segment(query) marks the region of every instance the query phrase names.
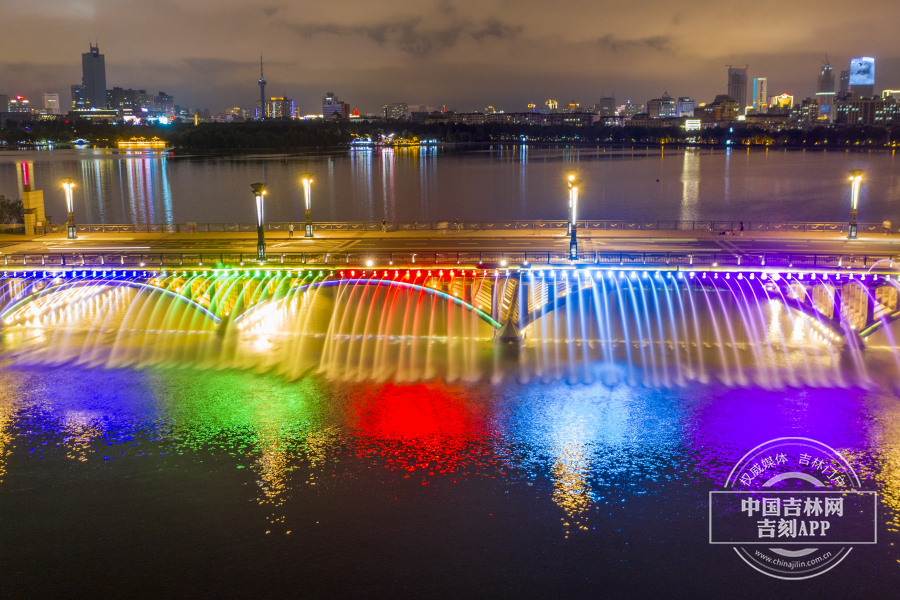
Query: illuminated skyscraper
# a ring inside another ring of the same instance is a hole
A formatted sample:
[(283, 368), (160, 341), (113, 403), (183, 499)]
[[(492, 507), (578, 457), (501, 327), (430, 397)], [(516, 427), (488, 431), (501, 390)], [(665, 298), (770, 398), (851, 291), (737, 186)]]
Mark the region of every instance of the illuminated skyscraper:
[(767, 78), (763, 77), (754, 78), (753, 87), (753, 100), (752, 105), (754, 110), (761, 114), (766, 113), (768, 108), (767, 99)]
[(105, 56), (99, 53), (99, 46), (90, 45), (90, 52), (82, 54), (82, 61), (83, 75), (82, 80), (84, 109), (107, 109), (107, 94), (105, 72)]
[(744, 68), (728, 65), (728, 90), (727, 95), (731, 97), (738, 102), (740, 114), (743, 114), (746, 106), (747, 96), (747, 66), (743, 67)]
[(835, 83), (833, 71), (833, 67), (826, 61), (817, 80), (817, 90), (816, 97), (821, 117), (831, 120), (831, 107), (833, 103), (835, 95)]
[(867, 98), (874, 97), (875, 58), (869, 57), (858, 57), (851, 59), (849, 79), (850, 90), (856, 92), (860, 97)]

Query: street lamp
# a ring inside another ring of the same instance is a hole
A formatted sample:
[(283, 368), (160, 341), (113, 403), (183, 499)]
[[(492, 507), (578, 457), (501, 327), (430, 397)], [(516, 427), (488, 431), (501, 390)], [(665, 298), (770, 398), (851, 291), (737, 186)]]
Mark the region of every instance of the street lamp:
[(306, 173), (300, 175), (301, 176), (304, 189), (305, 201), (305, 237), (312, 238), (313, 234), (311, 216), (311, 185), (313, 182), (312, 174)]
[(566, 175), (567, 185), (569, 193), (569, 215), (568, 232), (570, 236), (570, 260), (577, 260), (577, 215), (578, 193), (578, 187), (582, 181), (576, 179), (576, 170), (568, 170)]
[(68, 214), (67, 227), (68, 239), (77, 239), (76, 228), (74, 218), (74, 209), (72, 188), (74, 188), (74, 179), (70, 178), (63, 178), (61, 182), (65, 190)]
[(267, 184), (259, 183), (253, 183), (251, 187), (255, 196), (258, 219), (258, 242), (257, 246), (258, 256), (258, 260), (262, 261), (266, 260), (266, 247), (263, 228), (264, 218), (264, 213), (263, 198), (266, 193), (265, 188)]
[(859, 170), (851, 170), (849, 179), (851, 182), (851, 211), (848, 239), (857, 239), (857, 217), (859, 194), (862, 176), (865, 171)]

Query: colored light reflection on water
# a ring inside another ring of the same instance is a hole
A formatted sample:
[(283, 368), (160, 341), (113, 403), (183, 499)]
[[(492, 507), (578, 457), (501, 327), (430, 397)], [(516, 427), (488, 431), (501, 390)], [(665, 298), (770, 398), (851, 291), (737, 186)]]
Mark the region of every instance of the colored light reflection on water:
[[(310, 556), (318, 570), (349, 578), (332, 591), (388, 590), (393, 569), (422, 570), (410, 580), (424, 586), (430, 565), (461, 560), (477, 545), (496, 549), (469, 568), (513, 573), (540, 559), (554, 567), (534, 575), (532, 594), (573, 585), (571, 577), (620, 590), (624, 580), (671, 553), (671, 543), (704, 564), (699, 566), (680, 558), (659, 577), (700, 595), (721, 590), (699, 576), (716, 568), (718, 581), (733, 583), (750, 576), (742, 563), (706, 544), (706, 499), (742, 454), (760, 442), (789, 434), (819, 439), (850, 455), (862, 477), (881, 493), (883, 517), (878, 548), (860, 550), (844, 567), (848, 576), (896, 568), (900, 499), (900, 403), (891, 391), (854, 389), (768, 391), (697, 384), (675, 390), (536, 383), (493, 385), (335, 383), (311, 377), (290, 383), (277, 376), (230, 370), (25, 368), (5, 363), (0, 390), (0, 531), (9, 542), (0, 559), (20, 570), (20, 581), (41, 586), (24, 565), (44, 552), (35, 535), (51, 540), (77, 536), (88, 555), (119, 566), (121, 559), (104, 540), (127, 525), (177, 559), (191, 564), (190, 541), (211, 526), (226, 547), (240, 547), (251, 581), (240, 580), (241, 591), (261, 593), (271, 556)], [(143, 514), (164, 514), (159, 525), (142, 526)], [(365, 570), (366, 560), (386, 567), (381, 576)], [(353, 588), (352, 580), (365, 574), (367, 588)], [(277, 576), (287, 586), (291, 573)], [(86, 569), (80, 557), (67, 558)]]

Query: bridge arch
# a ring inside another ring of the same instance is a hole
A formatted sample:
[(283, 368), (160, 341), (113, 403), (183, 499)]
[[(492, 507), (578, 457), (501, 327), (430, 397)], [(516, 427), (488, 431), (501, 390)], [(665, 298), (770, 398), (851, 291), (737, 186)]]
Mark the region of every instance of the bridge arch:
[(68, 281), (58, 285), (50, 286), (28, 296), (4, 309), (0, 314), (0, 324), (9, 315), (33, 302), (52, 294), (76, 287), (82, 287), (92, 285), (96, 286), (127, 287), (143, 291), (158, 292), (165, 296), (182, 302), (195, 309), (218, 325), (222, 320), (202, 305), (191, 299), (168, 289), (135, 281), (127, 280), (99, 279), (81, 279), (74, 281)]
[(496, 321), (489, 315), (471, 304), (440, 290), (408, 282), (384, 279), (327, 279), (313, 282), (292, 288), (283, 296), (272, 296), (261, 302), (255, 304), (234, 319), (235, 324), (273, 301), (277, 301), (292, 293), (296, 294), (317, 288), (336, 287), (342, 285), (366, 285), (395, 287), (421, 293), (433, 295), (450, 303), (455, 304), (473, 313), (496, 330), (502, 329), (502, 324)]

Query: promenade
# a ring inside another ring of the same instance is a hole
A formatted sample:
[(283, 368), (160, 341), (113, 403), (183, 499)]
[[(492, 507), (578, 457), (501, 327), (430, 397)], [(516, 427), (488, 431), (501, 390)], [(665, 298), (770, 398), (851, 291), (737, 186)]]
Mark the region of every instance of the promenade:
[[(765, 253), (804, 256), (829, 255), (894, 257), (900, 254), (900, 234), (861, 233), (859, 239), (849, 240), (844, 232), (747, 231), (728, 236), (714, 231), (688, 230), (661, 230), (595, 231), (578, 229), (579, 254), (627, 254), (720, 255), (724, 257), (753, 256)], [(297, 227), (292, 238), (284, 231), (266, 231), (268, 255), (276, 258), (282, 254), (331, 255), (333, 261), (340, 261), (340, 255), (373, 256), (395, 255), (400, 262), (416, 253), (419, 262), (434, 260), (433, 254), (460, 254), (470, 258), (475, 254), (508, 255), (513, 262), (516, 256), (546, 253), (554, 256), (568, 254), (569, 238), (564, 231), (520, 230), (489, 231), (444, 229), (382, 232), (378, 231), (317, 231), (314, 238), (302, 238), (302, 227)], [(253, 232), (176, 233), (79, 233), (78, 239), (68, 240), (63, 232), (29, 237), (22, 235), (0, 234), (0, 256), (30, 254), (51, 255), (63, 253), (194, 254), (243, 254), (250, 258), (256, 254), (257, 233)]]

